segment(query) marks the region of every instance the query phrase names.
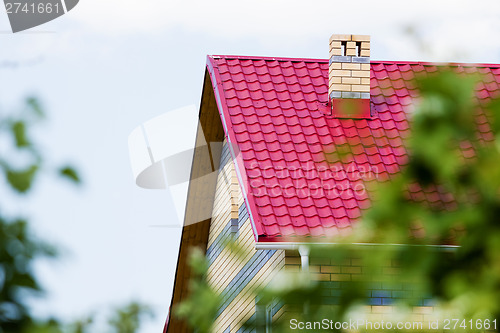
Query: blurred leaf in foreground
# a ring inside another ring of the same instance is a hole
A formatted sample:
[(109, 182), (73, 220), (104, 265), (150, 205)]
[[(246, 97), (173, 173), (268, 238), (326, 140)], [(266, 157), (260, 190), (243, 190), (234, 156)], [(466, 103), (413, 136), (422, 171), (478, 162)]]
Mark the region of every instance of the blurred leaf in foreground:
[(59, 169), (59, 173), (62, 177), (67, 179), (75, 183), (79, 183), (82, 181), (81, 180), (77, 172), (74, 168), (68, 166), (62, 167), (64, 168)]
[(110, 325), (116, 333), (132, 333), (136, 332), (140, 326), (141, 320), (144, 316), (152, 317), (153, 313), (151, 309), (147, 306), (136, 302), (133, 302), (117, 309), (116, 309), (112, 317), (109, 321)]
[(31, 165), (28, 169), (22, 170), (6, 170), (7, 179), (12, 188), (21, 193), (27, 192), (31, 187), (34, 179), (39, 167), (38, 165)]

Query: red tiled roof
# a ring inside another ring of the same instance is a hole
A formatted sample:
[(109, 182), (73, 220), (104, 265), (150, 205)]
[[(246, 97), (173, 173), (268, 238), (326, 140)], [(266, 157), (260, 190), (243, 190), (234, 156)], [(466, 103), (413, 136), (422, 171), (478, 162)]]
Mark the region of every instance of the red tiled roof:
[[(353, 224), (370, 205), (369, 194), (366, 190), (368, 184), (375, 180), (386, 180), (408, 162), (403, 140), (409, 135), (408, 115), (417, 92), (412, 82), (416, 74), (437, 71), (437, 65), (428, 63), (406, 62), (371, 62), (371, 119), (341, 119), (332, 117), (326, 105), (328, 101), (328, 60), (261, 58), (222, 56), (209, 56), (207, 65), (210, 73), (223, 125), (232, 146), (248, 210), (254, 224), (257, 241), (289, 241), (292, 236), (331, 236), (349, 231)], [(486, 100), (500, 93), (500, 65), (456, 65), (451, 66), (458, 72), (478, 72), (484, 74), (477, 88), (477, 95), (480, 100)], [(413, 199), (446, 206), (452, 203), (452, 198), (437, 189), (423, 191), (419, 186), (411, 186), (408, 190)], [(485, 117), (478, 117), (478, 127), (486, 139), (490, 134)], [(470, 153), (464, 146), (464, 156)]]

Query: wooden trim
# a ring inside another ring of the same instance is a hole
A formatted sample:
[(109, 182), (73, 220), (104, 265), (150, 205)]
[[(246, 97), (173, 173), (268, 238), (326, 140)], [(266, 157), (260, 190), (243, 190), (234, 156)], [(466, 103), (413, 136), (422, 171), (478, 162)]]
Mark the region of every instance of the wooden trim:
[(192, 332), (187, 323), (176, 317), (175, 312), (176, 306), (182, 301), (188, 297), (189, 293), (188, 287), (191, 274), (188, 263), (190, 248), (197, 247), (205, 253), (207, 246), (217, 179), (222, 149), (222, 143), (225, 137), (216, 102), (210, 76), (206, 70), (203, 88), (199, 117), (199, 121), (188, 193), (183, 231), (180, 245), (171, 304), (169, 317), (165, 333), (188, 333)]

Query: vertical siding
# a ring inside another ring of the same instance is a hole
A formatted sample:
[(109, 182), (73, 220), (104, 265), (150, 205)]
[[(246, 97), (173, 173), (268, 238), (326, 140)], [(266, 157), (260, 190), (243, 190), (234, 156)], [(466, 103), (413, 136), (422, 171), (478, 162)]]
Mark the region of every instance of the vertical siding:
[[(212, 288), (222, 295), (223, 303), (220, 308), (214, 327), (214, 332), (227, 332), (234, 333), (243, 331), (242, 327), (255, 313), (255, 300), (254, 289), (266, 285), (271, 280), (275, 273), (284, 267), (285, 261), (284, 251), (255, 250), (255, 241), (248, 214), (238, 182), (235, 169), (229, 152), (228, 145), (224, 142), (216, 190), (215, 199), (207, 249), (207, 257), (210, 264), (207, 275), (208, 282)], [(231, 239), (235, 241), (230, 248), (226, 247), (227, 243)]]

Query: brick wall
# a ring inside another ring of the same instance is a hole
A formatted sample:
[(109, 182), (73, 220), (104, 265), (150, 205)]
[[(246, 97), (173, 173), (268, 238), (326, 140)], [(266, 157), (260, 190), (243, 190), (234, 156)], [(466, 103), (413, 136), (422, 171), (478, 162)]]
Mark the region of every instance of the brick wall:
[[(310, 256), (309, 261), (309, 270), (311, 277), (321, 285), (323, 293), (319, 302), (327, 306), (338, 306), (342, 291), (351, 281), (365, 281), (367, 286), (365, 305), (362, 312), (367, 315), (366, 319), (374, 321), (387, 320), (394, 320), (395, 304), (398, 300), (411, 298), (413, 305), (413, 310), (410, 320), (419, 321), (427, 321), (434, 319), (432, 303), (430, 299), (417, 296), (414, 284), (401, 282), (397, 261), (385, 261), (377, 270), (387, 278), (382, 281), (376, 281), (372, 279), (367, 270), (363, 265), (361, 258), (350, 257), (337, 260), (327, 257)], [(297, 251), (285, 251), (285, 270), (292, 272), (297, 272), (301, 270), (301, 259)]]

